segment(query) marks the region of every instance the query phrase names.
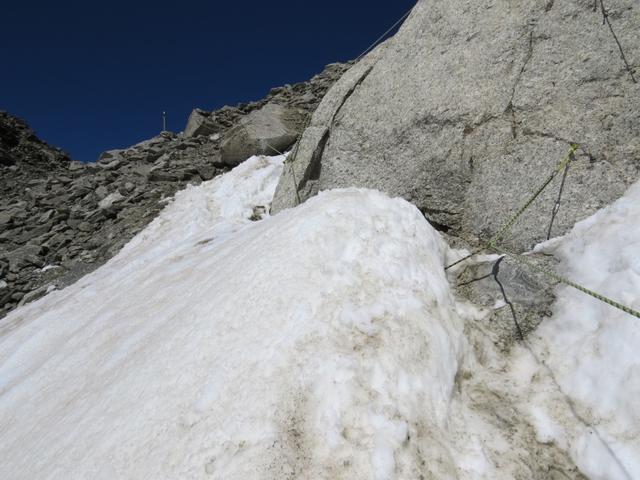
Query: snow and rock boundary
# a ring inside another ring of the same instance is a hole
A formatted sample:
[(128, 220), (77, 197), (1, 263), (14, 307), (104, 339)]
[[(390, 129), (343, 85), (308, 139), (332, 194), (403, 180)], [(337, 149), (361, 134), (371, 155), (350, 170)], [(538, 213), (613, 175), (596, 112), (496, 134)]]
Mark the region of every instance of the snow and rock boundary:
[[(255, 223), (256, 213), (267, 211), (285, 158), (253, 157), (226, 175), (178, 193), (172, 203), (113, 259), (75, 284), (15, 311), (0, 322), (0, 455), (0, 475), (7, 478), (415, 478), (582, 478), (574, 463), (594, 478), (621, 478), (600, 446), (585, 442), (579, 422), (557, 406), (561, 399), (538, 366), (516, 348), (510, 357), (499, 351), (486, 324), (491, 312), (455, 298), (442, 268), (455, 254), (411, 203), (370, 190), (350, 189), (325, 192), (295, 208)], [(558, 375), (560, 386), (589, 412), (594, 406), (571, 389), (572, 382), (581, 382), (552, 341), (565, 320), (553, 317), (535, 346)], [(600, 410), (608, 419), (591, 418), (633, 474), (636, 430), (625, 429), (611, 410)], [(617, 389), (609, 408), (627, 407), (628, 418), (638, 418), (622, 387)], [(631, 355), (615, 384), (633, 376), (639, 362)], [(600, 372), (597, 357), (578, 373), (589, 379)], [(635, 213), (633, 200), (611, 210), (621, 218)], [(617, 264), (624, 272), (638, 267), (629, 248), (626, 263)], [(582, 339), (566, 358), (580, 358)], [(628, 245), (640, 236), (629, 232)], [(621, 343), (613, 326), (608, 333)], [(629, 342), (635, 332), (629, 323)]]

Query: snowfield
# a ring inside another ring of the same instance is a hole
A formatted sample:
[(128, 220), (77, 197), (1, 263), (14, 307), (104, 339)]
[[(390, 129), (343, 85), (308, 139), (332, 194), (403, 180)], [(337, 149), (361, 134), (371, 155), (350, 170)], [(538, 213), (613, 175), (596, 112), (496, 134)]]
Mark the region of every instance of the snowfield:
[[(389, 478), (396, 468), (409, 474), (415, 462), (410, 453), (400, 454), (409, 434), (431, 436), (444, 427), (462, 340), (462, 322), (453, 309), (453, 302), (442, 268), (445, 247), (439, 236), (410, 204), (372, 192), (353, 190), (325, 194), (286, 214), (253, 224), (248, 219), (255, 206), (269, 203), (281, 168), (282, 158), (251, 158), (229, 175), (178, 194), (174, 203), (107, 265), (70, 287), (7, 317), (1, 342), (1, 445), (3, 478), (176, 478), (281, 478), (306, 470), (310, 477), (364, 475), (371, 478)], [(414, 431), (417, 410), (425, 433)]]
[[(228, 174), (178, 193), (173, 202), (111, 261), (72, 286), (11, 312), (0, 324), (0, 479), (283, 479), (379, 479), (454, 478), (467, 479), (554, 478), (540, 469), (556, 461), (559, 471), (569, 472), (574, 462), (592, 479), (640, 478), (640, 349), (640, 321), (561, 287), (555, 312), (525, 347), (515, 348), (511, 358), (502, 358), (476, 324), (487, 313), (455, 298), (442, 267), (456, 255), (413, 205), (371, 190), (351, 189), (324, 192), (296, 208), (253, 222), (271, 202), (284, 157), (252, 157)], [(625, 198), (577, 226), (570, 235), (554, 244), (569, 275), (638, 309), (640, 305), (640, 186), (634, 187)], [(569, 397), (580, 418), (573, 414), (560, 390)], [(555, 384), (540, 359), (554, 371)]]

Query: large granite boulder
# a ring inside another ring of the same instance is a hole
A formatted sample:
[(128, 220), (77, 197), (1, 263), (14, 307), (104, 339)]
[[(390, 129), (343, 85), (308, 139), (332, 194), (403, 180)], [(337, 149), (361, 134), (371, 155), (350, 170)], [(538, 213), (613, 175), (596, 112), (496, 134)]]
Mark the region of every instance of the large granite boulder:
[[(350, 186), (370, 187), (406, 198), (416, 204), (437, 227), (472, 243), (490, 237), (550, 172), (574, 142), (580, 145), (569, 175), (553, 234), (563, 233), (577, 221), (617, 198), (640, 174), (640, 86), (632, 80), (609, 28), (592, 0), (535, 0), (475, 2), (468, 0), (420, 0), (396, 36), (382, 45), (347, 72), (325, 97), (304, 134), (293, 167), (286, 167), (276, 193), (272, 212), (292, 206), (321, 190)], [(559, 176), (515, 226), (506, 245), (521, 251), (543, 238), (558, 188)], [(640, 11), (634, 0), (605, 1), (610, 20), (632, 68), (640, 63)]]
[(184, 130), (184, 135), (187, 137), (191, 137), (203, 135), (209, 135), (215, 132), (215, 128), (210, 121), (211, 113), (198, 108), (193, 109), (188, 119), (187, 124)]
[(233, 167), (253, 155), (273, 155), (286, 150), (295, 142), (304, 125), (305, 114), (303, 110), (272, 103), (268, 103), (263, 107), (250, 113), (240, 121), (239, 125), (226, 133), (222, 140), (221, 149), (222, 161)]

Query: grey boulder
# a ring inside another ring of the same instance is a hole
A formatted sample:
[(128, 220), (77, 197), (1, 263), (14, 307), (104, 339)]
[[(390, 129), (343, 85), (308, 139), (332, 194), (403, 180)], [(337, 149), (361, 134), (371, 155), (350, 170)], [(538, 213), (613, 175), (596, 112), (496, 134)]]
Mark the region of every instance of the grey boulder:
[(117, 191), (110, 194), (105, 197), (100, 201), (98, 205), (101, 210), (107, 209), (111, 208), (114, 204), (122, 201), (125, 197)]
[(270, 103), (263, 107), (250, 113), (240, 121), (238, 126), (225, 133), (221, 145), (221, 158), (224, 163), (231, 166), (237, 165), (253, 155), (272, 155), (283, 152), (295, 142), (304, 124), (305, 118), (304, 112), (298, 109)]
[(197, 108), (192, 110), (184, 130), (184, 135), (187, 137), (191, 137), (203, 135), (209, 135), (215, 132), (215, 131), (209, 120), (212, 113)]
[(123, 159), (122, 150), (111, 150), (102, 152), (98, 159), (98, 163), (101, 165), (105, 165), (110, 164), (115, 161)]
[(49, 285), (44, 285), (30, 292), (25, 294), (19, 302), (18, 305), (19, 306), (32, 302), (41, 298), (45, 295), (51, 291), (55, 289), (55, 286)]
[(43, 266), (45, 262), (42, 256), (45, 250), (44, 248), (38, 245), (27, 245), (7, 253), (4, 256), (9, 264), (9, 272), (16, 273), (26, 266), (34, 266), (39, 268)]

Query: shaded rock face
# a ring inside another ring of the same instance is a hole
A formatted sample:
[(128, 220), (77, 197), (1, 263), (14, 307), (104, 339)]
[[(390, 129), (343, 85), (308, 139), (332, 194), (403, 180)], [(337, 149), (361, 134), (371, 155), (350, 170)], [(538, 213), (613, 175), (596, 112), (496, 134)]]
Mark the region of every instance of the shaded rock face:
[[(296, 191), (302, 201), (320, 190), (350, 186), (375, 188), (408, 199), (418, 206), (433, 224), (473, 245), (489, 238), (549, 174), (574, 141), (581, 146), (571, 167), (553, 234), (565, 233), (574, 223), (619, 197), (629, 184), (640, 177), (640, 85), (633, 82), (623, 62), (613, 36), (590, 0), (559, 2), (545, 0), (474, 2), (466, 0), (420, 1), (397, 35), (356, 64), (327, 94), (303, 136), (294, 166), (286, 168), (277, 190), (272, 212), (297, 204)], [(516, 225), (505, 245), (520, 252), (544, 238), (558, 188), (559, 175)], [(640, 11), (634, 0), (604, 1), (610, 10), (609, 18), (632, 67), (640, 64)]]
[[(239, 126), (244, 118), (268, 104), (283, 110), (292, 109), (303, 112), (313, 111), (328, 88), (339, 78), (347, 65), (332, 64), (308, 82), (273, 89), (264, 100), (210, 112), (200, 111), (206, 119), (206, 130), (194, 126), (193, 113), (189, 121), (190, 135), (163, 132), (155, 137), (125, 149), (105, 151), (96, 163), (87, 164), (71, 161), (65, 153), (40, 141), (24, 122), (4, 112), (0, 112), (0, 317), (20, 304), (37, 299), (49, 290), (66, 286), (105, 262), (153, 219), (174, 193), (187, 185), (209, 180), (231, 168), (221, 158), (221, 145), (225, 132)], [(289, 125), (295, 138), (301, 127)]]

